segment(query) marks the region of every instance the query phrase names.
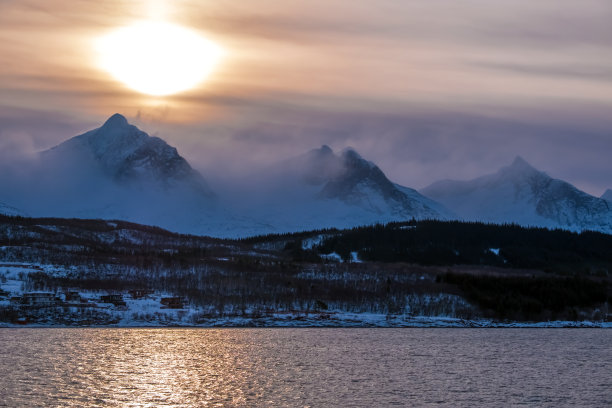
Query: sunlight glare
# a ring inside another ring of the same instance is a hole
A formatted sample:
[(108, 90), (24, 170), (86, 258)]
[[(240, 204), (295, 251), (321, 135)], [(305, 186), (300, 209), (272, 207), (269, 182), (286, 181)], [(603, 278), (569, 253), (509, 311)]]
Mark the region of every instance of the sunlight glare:
[(148, 21), (117, 29), (99, 40), (97, 45), (100, 66), (118, 80), (130, 88), (142, 93), (157, 96), (169, 95), (190, 89), (208, 77), (221, 55), (220, 47), (190, 29), (165, 22)]

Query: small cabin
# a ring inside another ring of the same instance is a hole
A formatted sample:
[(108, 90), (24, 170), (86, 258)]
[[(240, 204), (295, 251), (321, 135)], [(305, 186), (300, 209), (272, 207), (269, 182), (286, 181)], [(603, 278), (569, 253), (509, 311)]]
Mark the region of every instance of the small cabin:
[(140, 299), (152, 294), (153, 292), (152, 290), (146, 289), (134, 289), (136, 290), (132, 290), (128, 291), (128, 292), (132, 298), (133, 299)]
[(125, 306), (126, 304), (121, 294), (111, 294), (107, 295), (102, 295), (100, 301), (103, 303), (108, 303), (112, 304), (116, 306)]
[(12, 323), (22, 325), (27, 325), (30, 321), (28, 317), (16, 317), (12, 322)]
[(64, 294), (64, 298), (66, 302), (79, 303), (82, 301), (81, 294), (77, 291), (65, 291)]
[(24, 293), (21, 298), (21, 304), (27, 306), (34, 306), (39, 307), (54, 306), (60, 303), (59, 299), (55, 295), (54, 293), (48, 292), (32, 292), (30, 293)]
[(166, 307), (164, 308), (176, 309), (180, 309), (184, 308), (184, 302), (183, 298), (179, 297), (167, 297), (161, 299), (161, 304)]

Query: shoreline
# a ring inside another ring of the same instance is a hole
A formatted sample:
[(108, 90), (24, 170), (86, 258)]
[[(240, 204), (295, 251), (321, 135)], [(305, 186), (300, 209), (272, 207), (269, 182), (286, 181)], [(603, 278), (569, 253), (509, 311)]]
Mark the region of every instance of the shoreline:
[(81, 325), (77, 323), (73, 324), (35, 323), (22, 324), (14, 323), (0, 323), (0, 328), (476, 328), (583, 328), (606, 329), (612, 328), (612, 322), (592, 321), (566, 321), (562, 320), (537, 322), (503, 321), (481, 319), (474, 320), (444, 317), (434, 317), (420, 316), (407, 318), (402, 316), (388, 318), (386, 315), (347, 313), (339, 317), (326, 318), (289, 315), (279, 315), (265, 318), (235, 317), (204, 319), (200, 322), (195, 323), (187, 322), (175, 322), (165, 324), (158, 321), (145, 321), (123, 320), (116, 323), (104, 324), (91, 324)]

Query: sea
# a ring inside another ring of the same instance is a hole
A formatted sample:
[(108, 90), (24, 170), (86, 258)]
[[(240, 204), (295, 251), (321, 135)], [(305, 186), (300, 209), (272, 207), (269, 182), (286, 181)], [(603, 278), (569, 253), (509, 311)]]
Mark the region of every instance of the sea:
[(149, 328), (0, 328), (0, 406), (15, 407), (408, 407), (431, 406), (466, 407), (500, 407), (523, 406), (550, 407), (612, 407), (612, 329), (498, 329), (420, 328), (388, 329), (282, 328), (276, 329), (254, 328), (193, 329)]

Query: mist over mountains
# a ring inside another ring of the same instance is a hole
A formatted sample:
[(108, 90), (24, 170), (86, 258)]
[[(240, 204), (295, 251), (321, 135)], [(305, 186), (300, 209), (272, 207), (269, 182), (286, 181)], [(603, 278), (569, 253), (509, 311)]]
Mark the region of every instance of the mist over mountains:
[(506, 223), (510, 222), (526, 225), (568, 229), (577, 231), (586, 230), (594, 230), (612, 233), (612, 205), (604, 199), (592, 196), (561, 180), (555, 179), (536, 169), (519, 156), (512, 164), (501, 168), (498, 172), (467, 181), (457, 181), (447, 180), (434, 183), (421, 191), (425, 195), (440, 202), (457, 213), (463, 220), (482, 221), (496, 223)]
[(129, 125), (122, 115), (113, 115), (99, 128), (72, 138), (31, 158), (25, 158), (11, 164), (1, 179), (3, 196), (7, 198), (7, 203), (24, 215), (85, 218), (126, 219), (134, 222), (164, 226), (179, 230), (184, 230), (212, 213), (215, 202), (214, 195), (204, 179), (171, 147), (159, 138), (151, 137), (134, 126)]
[(115, 181), (120, 185), (136, 187), (143, 184), (151, 188), (171, 189), (180, 188), (191, 190), (200, 195), (212, 198), (214, 194), (200, 174), (192, 168), (186, 160), (178, 154), (177, 150), (159, 138), (150, 136), (129, 123), (121, 114), (114, 114), (99, 128), (73, 138), (49, 150), (42, 152), (41, 158), (45, 167), (57, 166), (60, 162), (71, 161), (80, 166), (92, 166), (104, 176)]
[(0, 178), (0, 212), (13, 215), (117, 219), (158, 226), (178, 232), (225, 237), (234, 237), (335, 227), (346, 228), (362, 225), (411, 219), (461, 219), (540, 226), (578, 230), (591, 229), (612, 233), (612, 205), (606, 200), (588, 195), (563, 181), (554, 179), (537, 170), (520, 158), (495, 174), (468, 181), (440, 181), (420, 191), (391, 182), (377, 165), (364, 159), (354, 150), (349, 148), (337, 153), (326, 145), (298, 156), (273, 162), (263, 169), (255, 169), (239, 180), (229, 181), (214, 174), (200, 175), (175, 149), (160, 138), (150, 136), (129, 123), (122, 115), (114, 114), (101, 127), (72, 138), (34, 157), (17, 160), (3, 166)]

